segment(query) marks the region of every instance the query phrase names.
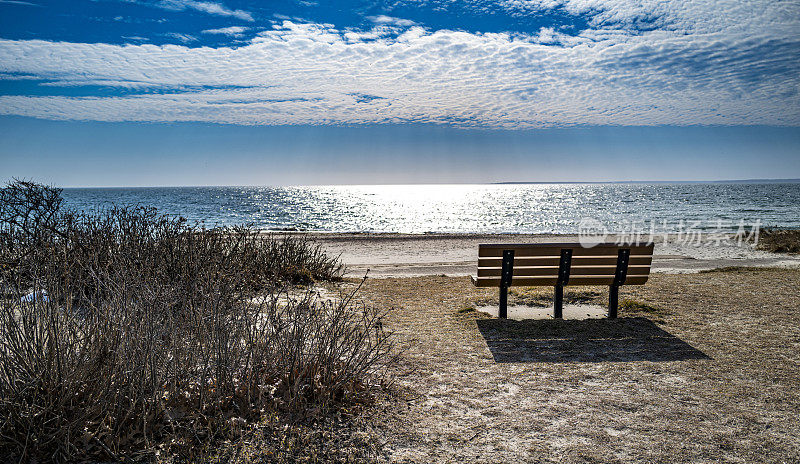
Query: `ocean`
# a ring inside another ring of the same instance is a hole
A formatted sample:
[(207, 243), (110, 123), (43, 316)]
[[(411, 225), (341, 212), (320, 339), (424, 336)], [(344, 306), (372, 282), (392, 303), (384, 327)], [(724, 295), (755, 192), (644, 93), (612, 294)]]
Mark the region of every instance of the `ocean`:
[(674, 232), (691, 228), (707, 231), (735, 231), (743, 225), (748, 229), (757, 224), (763, 227), (800, 228), (800, 183), (704, 183), (648, 184), (625, 184), (344, 185), (340, 186), (252, 187), (72, 188), (63, 191), (66, 205), (83, 211), (94, 211), (111, 206), (153, 206), (163, 213), (214, 226), (246, 225), (272, 231), (438, 233), (576, 233), (586, 224), (600, 224), (610, 232), (626, 232), (635, 228), (660, 232)]

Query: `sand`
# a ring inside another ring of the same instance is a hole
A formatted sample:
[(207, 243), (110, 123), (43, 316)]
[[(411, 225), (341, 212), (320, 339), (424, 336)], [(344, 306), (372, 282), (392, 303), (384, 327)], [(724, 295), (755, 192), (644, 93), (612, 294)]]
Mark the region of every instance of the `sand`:
[[(507, 309), (507, 318), (511, 320), (547, 320), (554, 319), (554, 310), (552, 306), (510, 305)], [(602, 319), (607, 317), (608, 311), (606, 307), (599, 305), (575, 304), (565, 304), (562, 308), (562, 319), (567, 320)], [(497, 304), (475, 306), (475, 310), (494, 318), (498, 317), (499, 308)]]
[[(409, 277), (430, 275), (467, 276), (476, 272), (478, 245), (482, 243), (528, 243), (578, 241), (577, 235), (530, 235), (418, 234), (324, 234), (317, 233), (306, 235), (320, 243), (329, 254), (340, 256), (347, 267), (347, 276), (352, 277), (363, 276), (369, 268), (370, 277)], [(693, 273), (704, 270), (736, 266), (800, 268), (800, 255), (775, 254), (757, 250), (750, 244), (738, 245), (736, 241), (722, 235), (709, 235), (704, 237), (705, 243), (699, 246), (680, 239), (676, 236), (656, 237), (652, 273)], [(612, 241), (616, 238), (612, 236), (607, 239)]]

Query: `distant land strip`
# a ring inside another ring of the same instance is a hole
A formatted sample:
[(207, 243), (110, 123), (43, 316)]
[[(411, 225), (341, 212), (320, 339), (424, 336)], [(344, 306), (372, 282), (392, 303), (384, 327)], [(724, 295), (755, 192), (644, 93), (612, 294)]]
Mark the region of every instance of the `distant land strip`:
[(604, 181), (526, 181), (504, 182), (495, 182), (491, 185), (529, 184), (701, 184), (705, 183), (716, 184), (763, 184), (786, 183), (800, 183), (800, 178), (792, 179), (749, 179), (727, 180), (663, 180), (659, 181), (651, 180)]

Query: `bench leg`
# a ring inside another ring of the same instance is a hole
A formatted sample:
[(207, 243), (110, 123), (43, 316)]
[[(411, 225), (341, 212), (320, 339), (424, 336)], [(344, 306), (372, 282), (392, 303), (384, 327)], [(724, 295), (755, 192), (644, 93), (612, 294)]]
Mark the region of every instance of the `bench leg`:
[(499, 318), (506, 319), (507, 317), (507, 287), (503, 286), (500, 286), (499, 310)]
[(619, 286), (609, 286), (609, 303), (608, 318), (612, 319), (617, 318), (618, 306), (618, 296)]
[(554, 304), (554, 318), (559, 319), (563, 318), (563, 285), (555, 285)]

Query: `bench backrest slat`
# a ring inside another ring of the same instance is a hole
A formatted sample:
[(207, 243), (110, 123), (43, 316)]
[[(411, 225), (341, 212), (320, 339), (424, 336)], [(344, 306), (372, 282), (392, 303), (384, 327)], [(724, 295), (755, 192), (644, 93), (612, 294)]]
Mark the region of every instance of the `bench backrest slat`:
[[(542, 266), (530, 267), (513, 265), (514, 279), (523, 276), (552, 276), (558, 273), (558, 266)], [(570, 276), (578, 275), (609, 276), (613, 276), (616, 266), (579, 266), (571, 265)], [(636, 275), (645, 275), (649, 274), (650, 265), (645, 266), (631, 265), (628, 269), (628, 277)], [(478, 277), (490, 277), (501, 276), (501, 268), (478, 268)]]
[[(572, 267), (592, 265), (598, 266), (605, 265), (615, 267), (617, 262), (617, 256), (607, 256), (577, 257), (573, 256), (572, 260)], [(529, 257), (525, 258), (516, 258), (514, 262), (514, 267), (527, 266), (558, 266), (560, 262), (560, 257)], [(501, 267), (502, 258), (486, 257), (478, 260), (478, 267)], [(631, 265), (650, 265), (652, 261), (652, 255), (648, 256), (631, 256), (629, 263)]]
[(569, 248), (573, 250), (573, 257), (600, 256), (612, 256), (616, 259), (618, 249), (622, 247), (631, 249), (631, 256), (652, 255), (653, 249), (653, 244), (646, 245), (634, 244), (627, 246), (612, 244), (600, 244), (587, 249), (576, 243), (565, 243), (549, 244), (483, 244), (479, 245), (479, 257), (502, 257), (503, 250), (511, 249), (515, 250), (515, 258), (528, 257), (544, 257), (549, 256), (560, 257), (560, 249)]

